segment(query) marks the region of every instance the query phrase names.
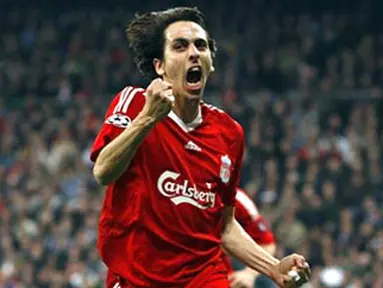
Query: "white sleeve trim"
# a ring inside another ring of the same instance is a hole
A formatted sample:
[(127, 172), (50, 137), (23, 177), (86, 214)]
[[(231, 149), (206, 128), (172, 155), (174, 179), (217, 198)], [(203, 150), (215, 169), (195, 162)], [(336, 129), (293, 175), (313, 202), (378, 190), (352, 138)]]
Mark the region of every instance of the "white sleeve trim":
[(259, 212), (255, 204), (249, 196), (245, 193), (238, 189), (237, 188), (236, 199), (245, 209), (253, 220), (257, 219), (259, 216)]

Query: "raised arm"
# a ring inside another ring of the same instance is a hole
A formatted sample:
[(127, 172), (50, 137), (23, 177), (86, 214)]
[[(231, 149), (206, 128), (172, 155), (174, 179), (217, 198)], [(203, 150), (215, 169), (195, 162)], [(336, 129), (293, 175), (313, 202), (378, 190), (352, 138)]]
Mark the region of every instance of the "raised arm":
[(107, 185), (117, 180), (129, 166), (139, 146), (149, 132), (155, 125), (159, 121), (165, 117), (169, 112), (173, 104), (174, 98), (170, 84), (160, 79), (155, 79), (148, 87), (146, 91), (146, 100), (143, 109), (131, 123), (116, 137), (101, 150), (96, 157), (93, 172), (95, 179), (102, 185)]

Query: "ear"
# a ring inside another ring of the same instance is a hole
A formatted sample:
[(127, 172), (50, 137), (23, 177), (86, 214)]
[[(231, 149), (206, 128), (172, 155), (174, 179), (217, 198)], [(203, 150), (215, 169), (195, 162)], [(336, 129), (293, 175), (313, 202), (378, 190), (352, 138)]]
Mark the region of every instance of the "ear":
[(163, 76), (165, 72), (163, 66), (163, 61), (157, 58), (156, 57), (153, 61), (153, 65), (155, 70), (158, 76), (159, 75), (161, 77)]

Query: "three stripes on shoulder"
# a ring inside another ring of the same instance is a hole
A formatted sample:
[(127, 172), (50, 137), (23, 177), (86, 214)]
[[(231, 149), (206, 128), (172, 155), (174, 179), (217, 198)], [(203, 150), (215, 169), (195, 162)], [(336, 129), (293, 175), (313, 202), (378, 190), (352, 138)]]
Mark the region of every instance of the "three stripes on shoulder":
[(136, 88), (129, 86), (125, 88), (124, 88), (120, 94), (119, 99), (119, 100), (113, 111), (112, 115), (109, 116), (105, 121), (105, 123), (114, 125), (115, 126), (121, 128), (127, 128), (131, 122), (131, 120), (126, 114), (128, 110), (129, 106), (137, 93), (145, 90), (142, 88)]

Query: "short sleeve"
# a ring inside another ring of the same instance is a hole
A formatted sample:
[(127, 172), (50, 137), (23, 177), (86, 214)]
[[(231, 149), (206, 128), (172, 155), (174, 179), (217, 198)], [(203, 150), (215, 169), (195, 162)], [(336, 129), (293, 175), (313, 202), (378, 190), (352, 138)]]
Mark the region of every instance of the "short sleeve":
[(235, 151), (233, 164), (232, 174), (229, 182), (227, 186), (223, 195), (223, 200), (222, 198), (224, 204), (230, 206), (234, 206), (235, 204), (236, 190), (239, 185), (240, 181), (241, 174), (243, 162), (244, 152), (244, 134), (243, 129), (237, 122), (237, 131), (238, 131), (234, 146), (232, 151)]
[(101, 150), (127, 128), (143, 108), (145, 102), (144, 89), (128, 86), (117, 94), (112, 101), (105, 115), (103, 123), (99, 132), (95, 140), (91, 151), (90, 158), (92, 162), (95, 162)]

